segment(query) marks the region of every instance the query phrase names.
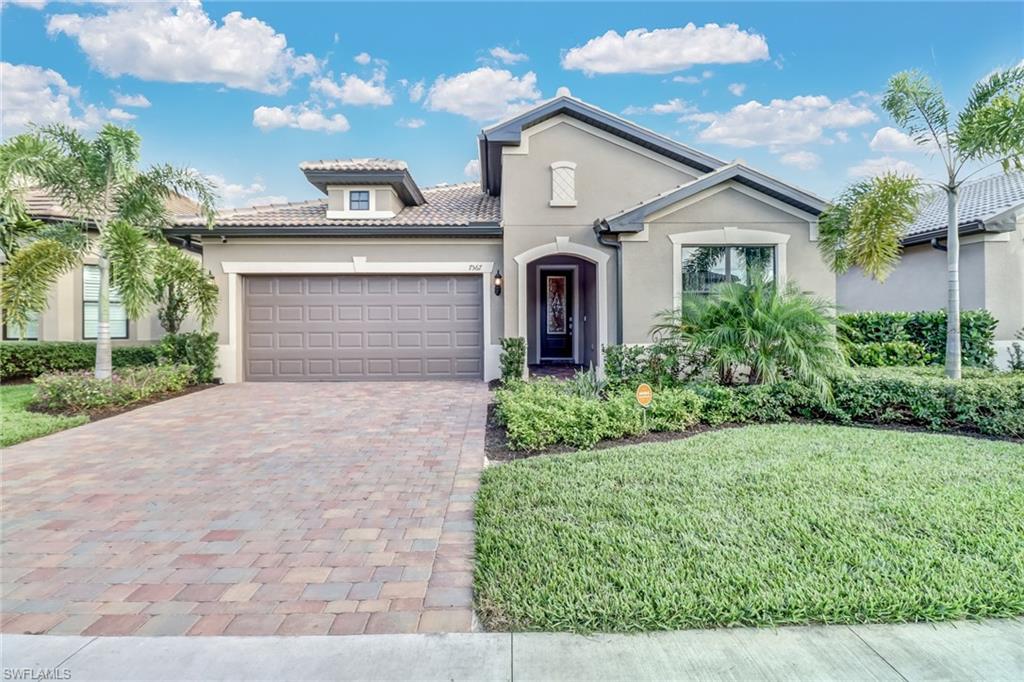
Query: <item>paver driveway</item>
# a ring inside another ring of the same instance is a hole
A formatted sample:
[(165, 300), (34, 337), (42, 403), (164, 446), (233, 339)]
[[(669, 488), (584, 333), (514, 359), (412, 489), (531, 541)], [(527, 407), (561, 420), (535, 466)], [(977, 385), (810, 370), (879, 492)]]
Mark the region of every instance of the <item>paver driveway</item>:
[(129, 634), (335, 634), (469, 630), (472, 625), (472, 500), (482, 468), (487, 389), (482, 383), (242, 384), (218, 387), (9, 448), (2, 455), (2, 632), (100, 635)]

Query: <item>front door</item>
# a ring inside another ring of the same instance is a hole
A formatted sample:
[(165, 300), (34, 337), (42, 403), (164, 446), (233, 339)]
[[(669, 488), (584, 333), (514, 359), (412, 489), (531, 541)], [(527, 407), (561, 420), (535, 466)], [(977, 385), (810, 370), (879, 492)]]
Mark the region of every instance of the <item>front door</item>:
[(570, 269), (545, 269), (541, 271), (540, 292), (541, 303), (540, 316), (540, 360), (545, 361), (573, 361), (574, 354), (574, 271)]

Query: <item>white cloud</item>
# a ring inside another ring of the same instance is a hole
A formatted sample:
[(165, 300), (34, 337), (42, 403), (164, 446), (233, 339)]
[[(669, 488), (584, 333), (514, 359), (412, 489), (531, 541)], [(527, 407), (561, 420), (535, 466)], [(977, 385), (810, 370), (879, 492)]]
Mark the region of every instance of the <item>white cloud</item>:
[(206, 174), (206, 178), (212, 183), (220, 199), (219, 208), (234, 208), (242, 206), (248, 206), (285, 203), (289, 200), (284, 195), (267, 195), (265, 186), (259, 178), (247, 184), (230, 182), (224, 176), (216, 174)]
[(393, 101), (392, 95), (385, 85), (386, 71), (381, 68), (374, 71), (374, 75), (369, 79), (365, 80), (353, 74), (343, 75), (340, 84), (327, 77), (315, 79), (310, 83), (311, 90), (320, 92), (329, 98), (337, 100), (343, 104), (355, 106), (390, 106)]
[(741, 97), (744, 93), (747, 87), (745, 83), (730, 83), (727, 88), (729, 92), (733, 95), (737, 97)]
[(689, 84), (696, 84), (711, 78), (714, 73), (710, 70), (704, 70), (701, 74), (685, 76), (681, 75), (675, 76), (672, 79), (673, 82)]
[(570, 97), (572, 96), (570, 88), (566, 86), (560, 86), (556, 92), (556, 97)]
[(509, 65), (528, 60), (528, 55), (521, 53), (515, 53), (502, 46), (497, 46), (489, 50), (489, 54), (503, 63)]
[(401, 118), (396, 123), (397, 126), (411, 129), (417, 129), (426, 125), (426, 121), (419, 118)]
[(106, 120), (124, 120), (132, 115), (119, 109), (108, 110), (85, 102), (81, 99), (80, 88), (72, 86), (56, 71), (33, 65), (0, 62), (3, 85), (3, 105), (0, 109), (0, 126), (5, 136), (23, 132), (30, 124), (45, 125), (55, 123), (63, 123), (81, 130), (96, 129)]
[(562, 57), (563, 69), (580, 70), (589, 75), (613, 73), (666, 73), (683, 70), (697, 64), (713, 64), (742, 63), (769, 59), (769, 49), (764, 36), (743, 31), (736, 24), (720, 25), (713, 23), (698, 27), (692, 22), (683, 27), (649, 30), (642, 28), (633, 29), (622, 35), (613, 30), (569, 50)]
[(649, 107), (634, 106), (630, 106), (623, 110), (623, 114), (628, 115), (635, 115), (649, 113), (658, 115), (675, 114), (681, 114), (696, 111), (696, 108), (679, 98), (674, 98), (666, 102), (655, 104)]
[(353, 58), (355, 62), (361, 65), (367, 65), (371, 60), (371, 54), (364, 52), (357, 55)]
[(205, 12), (200, 2), (183, 2), (169, 3), (140, 3), (104, 6), (105, 12), (93, 14), (57, 14), (49, 17), (47, 28), (50, 35), (62, 33), (77, 40), (92, 66), (109, 76), (131, 75), (146, 80), (181, 82), (219, 83), (231, 88), (249, 89), (269, 93), (282, 93), (289, 88), (292, 77), (311, 74), (319, 70), (319, 62), (310, 54), (298, 56), (287, 45), (286, 37), (259, 19), (244, 17), (241, 12), (230, 12), (218, 23)]
[(33, 9), (41, 9), (45, 7), (48, 1), (49, 0), (3, 0), (3, 4), (9, 3), (14, 5), (21, 6)]
[(786, 165), (795, 167), (802, 170), (811, 170), (818, 167), (821, 162), (821, 157), (812, 152), (800, 150), (789, 152), (781, 155), (780, 162)]
[(919, 145), (909, 136), (901, 131), (892, 127), (887, 126), (879, 129), (874, 135), (869, 144), (870, 149), (874, 151), (886, 152), (922, 151), (923, 147)]
[(701, 141), (722, 143), (738, 147), (765, 145), (777, 146), (794, 145), (823, 141), (825, 130), (837, 130), (860, 126), (877, 120), (877, 116), (867, 105), (846, 99), (834, 102), (825, 95), (813, 96), (798, 96), (788, 100), (775, 99), (766, 104), (754, 100), (738, 105), (727, 112), (701, 113), (686, 116), (687, 120), (709, 124), (697, 135)]
[(343, 114), (325, 115), (320, 108), (305, 103), (300, 105), (291, 105), (284, 107), (273, 107), (261, 106), (253, 111), (253, 125), (266, 132), (277, 128), (285, 127), (329, 133), (344, 132), (350, 129), (350, 124)]
[(849, 134), (844, 131), (837, 131), (835, 135), (836, 139), (841, 143), (845, 143), (849, 141)]
[(480, 179), (480, 163), (478, 159), (472, 159), (467, 162), (464, 168), (464, 175), (468, 178), (475, 180)]
[(472, 71), (458, 74), (452, 77), (438, 76), (427, 95), (425, 105), (429, 110), (442, 111), (458, 114), (477, 120), (492, 120), (513, 114), (534, 104), (542, 96), (536, 86), (537, 80), (536, 74), (531, 71), (519, 78), (506, 70), (499, 70), (488, 67), (482, 67)]
[(424, 81), (420, 80), (410, 86), (408, 92), (410, 102), (419, 102), (424, 96), (426, 89)]
[(912, 163), (889, 156), (884, 156), (877, 158), (867, 159), (849, 169), (848, 173), (850, 177), (871, 177), (889, 173), (896, 173), (902, 175), (909, 175), (920, 176), (920, 170)]
[(109, 119), (117, 121), (128, 121), (136, 119), (136, 115), (116, 107), (108, 110), (107, 115)]
[(132, 95), (119, 92), (114, 92), (113, 94), (116, 104), (124, 107), (147, 108), (151, 106), (150, 100), (141, 94)]

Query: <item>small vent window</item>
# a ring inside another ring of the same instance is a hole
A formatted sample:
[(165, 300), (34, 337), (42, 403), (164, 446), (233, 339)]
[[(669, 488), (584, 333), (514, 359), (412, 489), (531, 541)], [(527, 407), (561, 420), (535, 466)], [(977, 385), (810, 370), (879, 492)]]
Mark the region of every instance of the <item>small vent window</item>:
[(551, 164), (552, 180), (552, 192), (550, 206), (555, 207), (573, 207), (577, 205), (575, 190), (575, 177), (576, 163), (561, 161)]
[(368, 211), (370, 208), (370, 195), (369, 191), (357, 190), (349, 191), (349, 209), (354, 211), (359, 210), (364, 210)]

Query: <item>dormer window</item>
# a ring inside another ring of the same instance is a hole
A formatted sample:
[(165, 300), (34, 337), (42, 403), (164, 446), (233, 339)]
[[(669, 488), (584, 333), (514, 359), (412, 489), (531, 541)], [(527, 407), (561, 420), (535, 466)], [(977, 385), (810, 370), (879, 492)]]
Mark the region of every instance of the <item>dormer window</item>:
[(370, 192), (367, 190), (351, 190), (349, 193), (349, 210), (354, 211), (370, 211)]
[(575, 174), (576, 164), (568, 161), (559, 161), (551, 164), (551, 180), (552, 184), (550, 206), (555, 207), (577, 207), (575, 192)]

